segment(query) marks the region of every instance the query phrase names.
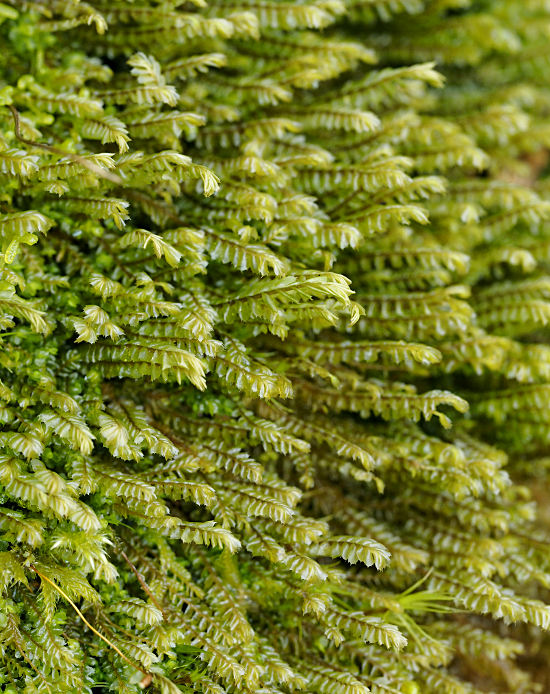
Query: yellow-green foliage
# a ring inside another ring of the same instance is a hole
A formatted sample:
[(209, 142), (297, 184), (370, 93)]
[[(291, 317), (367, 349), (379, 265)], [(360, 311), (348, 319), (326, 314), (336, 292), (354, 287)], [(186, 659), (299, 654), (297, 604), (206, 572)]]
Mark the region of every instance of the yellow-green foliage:
[(539, 691), (516, 661), (523, 648), (520, 622), (528, 624), (530, 649), (550, 625), (550, 545), (530, 496), (528, 479), (547, 474), (550, 437), (550, 208), (543, 150), (550, 145), (550, 4), (541, 0), (95, 0), (4, 0), (0, 7), (0, 685), (7, 694), (91, 694), (99, 691), (224, 694), (461, 694)]

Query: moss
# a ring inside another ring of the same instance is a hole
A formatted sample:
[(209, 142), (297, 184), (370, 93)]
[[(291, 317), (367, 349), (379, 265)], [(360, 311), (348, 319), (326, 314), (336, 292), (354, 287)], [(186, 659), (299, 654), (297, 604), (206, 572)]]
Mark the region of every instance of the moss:
[(528, 672), (545, 657), (550, 559), (544, 504), (549, 436), (550, 358), (546, 325), (550, 316), (547, 41), (550, 11), (537, 1), (401, 0), (309, 0), (300, 3), (135, 1), (7, 1), (0, 5), (0, 597), (0, 681), (8, 692), (71, 694), (78, 692), (313, 692), (321, 694), (450, 694), (539, 691)]

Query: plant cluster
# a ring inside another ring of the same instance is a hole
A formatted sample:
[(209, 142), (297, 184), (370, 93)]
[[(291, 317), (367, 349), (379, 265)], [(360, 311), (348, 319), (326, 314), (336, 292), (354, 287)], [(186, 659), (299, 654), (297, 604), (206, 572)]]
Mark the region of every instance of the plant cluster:
[(487, 691), (523, 694), (541, 691), (516, 659), (550, 628), (550, 541), (534, 502), (535, 481), (548, 479), (550, 419), (550, 208), (545, 148), (550, 146), (550, 3), (541, 0), (3, 0), (0, 10), (0, 681), (6, 694), (91, 694), (99, 691), (224, 694), (474, 694)]

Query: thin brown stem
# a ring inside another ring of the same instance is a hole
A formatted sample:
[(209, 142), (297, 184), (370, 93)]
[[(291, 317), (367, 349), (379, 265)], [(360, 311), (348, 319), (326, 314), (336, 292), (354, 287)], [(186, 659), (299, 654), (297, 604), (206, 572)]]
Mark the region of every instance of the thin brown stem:
[(38, 148), (63, 157), (67, 157), (98, 176), (106, 179), (121, 186), (123, 182), (119, 176), (98, 166), (84, 157), (62, 150), (50, 145), (26, 139), (21, 133), (21, 126), (20, 115), (16, 108), (12, 105), (8, 103), (8, 107), (12, 114), (14, 122), (14, 129), (16, 138), (21, 142), (31, 147)]
[(88, 628), (101, 639), (121, 657), (124, 661), (144, 674), (144, 676), (148, 676), (150, 673), (141, 666), (130, 659), (115, 645), (97, 630), (86, 618), (77, 606), (65, 592), (50, 579), (39, 571), (33, 564), (29, 564), (29, 566), (41, 579), (49, 584), (68, 602)]

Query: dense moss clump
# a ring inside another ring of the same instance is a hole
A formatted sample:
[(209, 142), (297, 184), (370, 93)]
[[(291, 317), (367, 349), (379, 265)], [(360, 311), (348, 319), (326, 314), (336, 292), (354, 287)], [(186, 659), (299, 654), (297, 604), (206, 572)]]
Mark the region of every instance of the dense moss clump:
[(543, 517), (550, 442), (550, 211), (546, 148), (550, 143), (550, 3), (539, 0), (270, 0), (4, 0), (0, 7), (0, 683), (7, 694), (82, 694), (102, 691), (175, 693), (454, 694), (545, 691), (532, 664), (545, 654), (544, 630), (550, 628), (550, 544)]

